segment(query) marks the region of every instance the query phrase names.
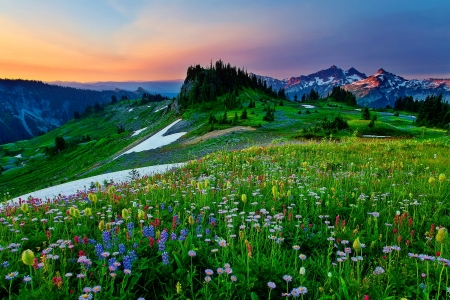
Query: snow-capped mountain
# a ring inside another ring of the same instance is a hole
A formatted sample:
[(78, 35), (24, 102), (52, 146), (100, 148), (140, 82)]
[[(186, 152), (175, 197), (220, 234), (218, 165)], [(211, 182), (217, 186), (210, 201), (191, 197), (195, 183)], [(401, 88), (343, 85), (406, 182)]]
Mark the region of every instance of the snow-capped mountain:
[(321, 95), (326, 95), (336, 86), (342, 86), (348, 84), (367, 78), (365, 74), (358, 71), (353, 67), (346, 71), (334, 65), (329, 68), (306, 76), (302, 75), (298, 77), (293, 77), (286, 79), (280, 80), (269, 77), (255, 75), (259, 78), (266, 81), (268, 86), (272, 86), (273, 89), (278, 90), (283, 87), (289, 99), (294, 99), (295, 94), (299, 99), (304, 94), (309, 92), (313, 89)]
[(423, 100), (430, 95), (437, 95), (442, 93), (444, 99), (450, 100), (450, 79), (441, 79), (409, 80), (381, 69), (376, 73), (368, 77), (354, 68), (345, 71), (342, 69), (333, 65), (329, 68), (306, 76), (304, 75), (281, 80), (265, 76), (255, 75), (259, 78), (266, 81), (268, 86), (272, 86), (273, 89), (278, 90), (283, 87), (289, 99), (293, 99), (296, 94), (299, 100), (302, 95), (308, 93), (313, 89), (322, 96), (326, 96), (335, 86), (341, 86), (347, 90), (355, 94), (357, 101), (360, 105), (367, 105), (371, 107), (384, 107), (387, 105), (393, 106), (397, 98), (403, 96), (412, 96), (416, 99)]
[(345, 89), (352, 92), (357, 98), (358, 103), (362, 106), (366, 104), (371, 107), (385, 107), (387, 104), (393, 107), (395, 102), (398, 97), (411, 96), (416, 99), (423, 100), (428, 96), (433, 95), (443, 94), (443, 99), (450, 99), (450, 86), (448, 84), (450, 80), (439, 79), (409, 80), (402, 77), (386, 71), (381, 68), (378, 72), (365, 79), (344, 86)]

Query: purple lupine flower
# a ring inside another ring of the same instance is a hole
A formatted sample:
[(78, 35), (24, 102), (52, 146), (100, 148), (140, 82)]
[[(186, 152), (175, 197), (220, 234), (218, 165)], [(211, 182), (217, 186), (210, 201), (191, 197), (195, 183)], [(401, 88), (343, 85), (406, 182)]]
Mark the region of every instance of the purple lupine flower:
[(168, 265), (169, 263), (169, 256), (167, 252), (163, 252), (162, 255), (162, 262), (164, 265)]

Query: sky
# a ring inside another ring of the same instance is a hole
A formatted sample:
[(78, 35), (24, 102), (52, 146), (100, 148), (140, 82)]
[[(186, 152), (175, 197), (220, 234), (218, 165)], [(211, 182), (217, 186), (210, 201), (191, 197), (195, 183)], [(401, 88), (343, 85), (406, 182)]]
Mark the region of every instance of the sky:
[(206, 66), (219, 59), (257, 74), (280, 78), (305, 75), (336, 65), (344, 70), (353, 67), (369, 76), (381, 68), (409, 79), (450, 78), (450, 0), (381, 0), (371, 1), (349, 0), (184, 0), (57, 0), (0, 0), (0, 78), (16, 78), (49, 81), (57, 80), (86, 82), (105, 81), (146, 81), (184, 79), (188, 66), (196, 64)]

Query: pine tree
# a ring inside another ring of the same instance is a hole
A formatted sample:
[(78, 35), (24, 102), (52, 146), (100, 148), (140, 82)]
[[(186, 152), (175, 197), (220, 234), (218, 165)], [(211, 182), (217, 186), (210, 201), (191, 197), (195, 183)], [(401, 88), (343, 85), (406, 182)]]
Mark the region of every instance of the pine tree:
[(366, 105), (362, 112), (362, 119), (365, 120), (370, 120), (370, 112), (368, 107)]
[(237, 112), (235, 112), (234, 119), (233, 120), (233, 124), (232, 122), (233, 125), (237, 125), (239, 120)]
[(247, 112), (245, 107), (242, 113), (240, 118), (243, 120), (245, 119), (249, 119), (248, 118)]

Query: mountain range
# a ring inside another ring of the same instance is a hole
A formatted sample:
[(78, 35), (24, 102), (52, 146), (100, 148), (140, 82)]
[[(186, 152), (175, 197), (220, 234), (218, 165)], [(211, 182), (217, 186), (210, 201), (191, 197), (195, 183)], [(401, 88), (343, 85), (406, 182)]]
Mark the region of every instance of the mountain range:
[(52, 85), (38, 81), (22, 80), (0, 79), (0, 104), (2, 108), (0, 111), (0, 144), (31, 138), (39, 134), (60, 126), (73, 118), (75, 111), (82, 113), (89, 104), (92, 107), (95, 103), (102, 104), (107, 103), (112, 101), (112, 96), (116, 96), (119, 101), (124, 95), (130, 99), (140, 98), (145, 91), (141, 90), (134, 92), (121, 90), (109, 91), (97, 91)]
[(177, 96), (184, 81), (180, 79), (178, 80), (156, 81), (127, 81), (123, 82), (115, 81), (109, 81), (84, 83), (73, 81), (60, 81), (46, 82), (51, 84), (82, 89), (87, 89), (99, 91), (111, 90), (114, 91), (120, 90), (135, 91), (139, 89), (143, 89), (147, 92), (152, 93), (157, 93), (171, 98)]
[(256, 75), (274, 89), (278, 90), (283, 87), (289, 99), (293, 100), (296, 94), (299, 100), (303, 94), (311, 93), (312, 88), (322, 96), (328, 95), (334, 87), (339, 86), (355, 94), (358, 104), (362, 106), (368, 105), (370, 107), (386, 107), (387, 104), (393, 107), (395, 102), (398, 97), (411, 96), (416, 99), (423, 100), (428, 96), (433, 95), (443, 94), (443, 99), (450, 101), (450, 79), (429, 79), (419, 80), (415, 79), (409, 80), (381, 69), (370, 77), (354, 68), (344, 70), (334, 65), (329, 68), (309, 75), (304, 75), (297, 77), (286, 78), (281, 80), (266, 76)]

